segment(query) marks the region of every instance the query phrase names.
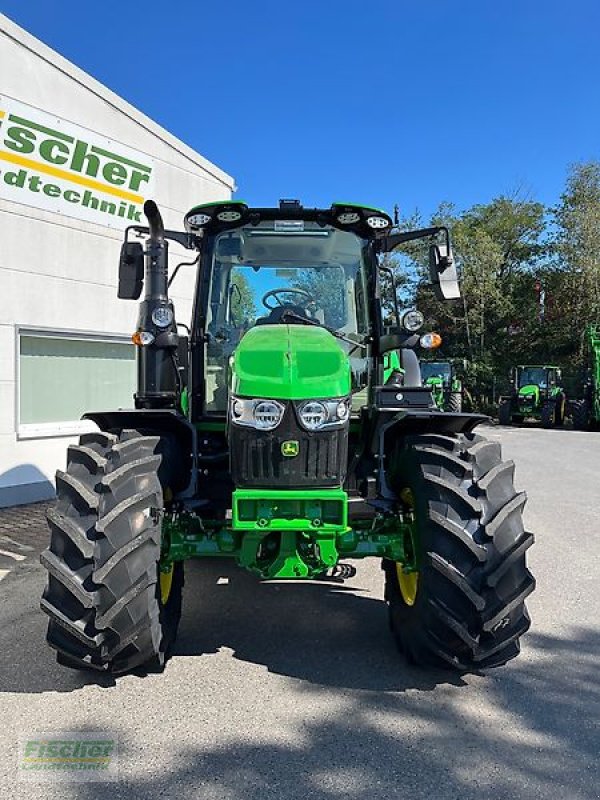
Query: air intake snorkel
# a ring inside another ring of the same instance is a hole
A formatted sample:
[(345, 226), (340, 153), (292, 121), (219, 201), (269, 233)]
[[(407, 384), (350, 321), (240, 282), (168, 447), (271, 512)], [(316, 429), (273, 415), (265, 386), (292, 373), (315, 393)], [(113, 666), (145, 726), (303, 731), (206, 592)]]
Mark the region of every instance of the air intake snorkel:
[(178, 339), (173, 306), (168, 297), (168, 243), (165, 238), (163, 221), (159, 209), (154, 201), (149, 200), (144, 203), (144, 213), (148, 221), (149, 235), (144, 253), (145, 261), (144, 298), (140, 305), (137, 330), (139, 334), (137, 367), (138, 379), (138, 390), (135, 396), (136, 408), (154, 408), (175, 407), (178, 399), (178, 376), (175, 355), (178, 344)]

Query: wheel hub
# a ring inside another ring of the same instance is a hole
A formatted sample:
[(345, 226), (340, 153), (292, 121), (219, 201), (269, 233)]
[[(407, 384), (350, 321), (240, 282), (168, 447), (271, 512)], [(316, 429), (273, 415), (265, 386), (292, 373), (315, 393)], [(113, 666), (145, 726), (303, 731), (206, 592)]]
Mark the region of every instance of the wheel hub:
[(161, 603), (163, 606), (167, 604), (171, 592), (173, 580), (174, 568), (174, 564), (172, 563), (166, 568), (160, 568), (159, 577), (159, 583)]
[(406, 605), (411, 606), (415, 604), (418, 591), (419, 573), (416, 567), (415, 522), (415, 504), (414, 495), (411, 489), (405, 488), (400, 492), (400, 497), (406, 508), (407, 515), (410, 519), (409, 529), (405, 541), (405, 549), (406, 557), (404, 562), (396, 562), (396, 571), (400, 593)]

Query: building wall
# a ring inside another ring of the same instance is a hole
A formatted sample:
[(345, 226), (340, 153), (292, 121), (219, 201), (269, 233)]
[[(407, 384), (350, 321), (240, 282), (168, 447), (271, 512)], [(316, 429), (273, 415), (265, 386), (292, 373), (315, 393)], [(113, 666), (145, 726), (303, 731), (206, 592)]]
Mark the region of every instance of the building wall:
[[(83, 424), (68, 420), (39, 426), (24, 425), (19, 418), (19, 333), (60, 333), (82, 339), (99, 336), (115, 342), (127, 342), (135, 329), (137, 303), (116, 300), (117, 269), (122, 231), (111, 220), (91, 222), (53, 210), (46, 199), (43, 209), (7, 198), (0, 196), (0, 507), (43, 498), (52, 494), (54, 470), (64, 468), (67, 447)], [(195, 204), (231, 197), (234, 180), (142, 114), (0, 14), (0, 110), (16, 100), (29, 106), (34, 119), (35, 109), (53, 115), (56, 131), (72, 125), (111, 141), (113, 149), (125, 148), (153, 166), (151, 197), (160, 205), (167, 227), (181, 229), (183, 214)], [(172, 295), (179, 321), (190, 321), (194, 269), (182, 268), (173, 286)], [(46, 404), (59, 398), (45, 398), (45, 385), (35, 386), (32, 403)], [(190, 259), (190, 253), (171, 246), (171, 264)], [(2, 160), (3, 140), (0, 134), (0, 185), (8, 169), (19, 168)]]

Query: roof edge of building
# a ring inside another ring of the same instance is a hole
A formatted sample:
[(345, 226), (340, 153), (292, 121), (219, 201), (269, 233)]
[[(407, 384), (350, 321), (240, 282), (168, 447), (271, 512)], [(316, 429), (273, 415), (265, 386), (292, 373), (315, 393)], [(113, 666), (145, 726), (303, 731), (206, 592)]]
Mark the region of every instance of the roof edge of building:
[(163, 141), (193, 163), (206, 171), (232, 191), (236, 190), (235, 179), (205, 158), (107, 87), (11, 20), (0, 12), (0, 32), (12, 39), (91, 92), (108, 104)]

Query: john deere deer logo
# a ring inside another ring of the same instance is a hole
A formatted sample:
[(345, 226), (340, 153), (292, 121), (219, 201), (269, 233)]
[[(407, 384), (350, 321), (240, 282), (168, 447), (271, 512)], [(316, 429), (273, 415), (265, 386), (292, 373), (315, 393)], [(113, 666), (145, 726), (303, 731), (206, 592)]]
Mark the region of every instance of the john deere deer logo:
[(281, 448), (282, 455), (286, 457), (294, 457), (298, 455), (299, 451), (299, 442), (294, 440), (289, 440), (282, 443)]

